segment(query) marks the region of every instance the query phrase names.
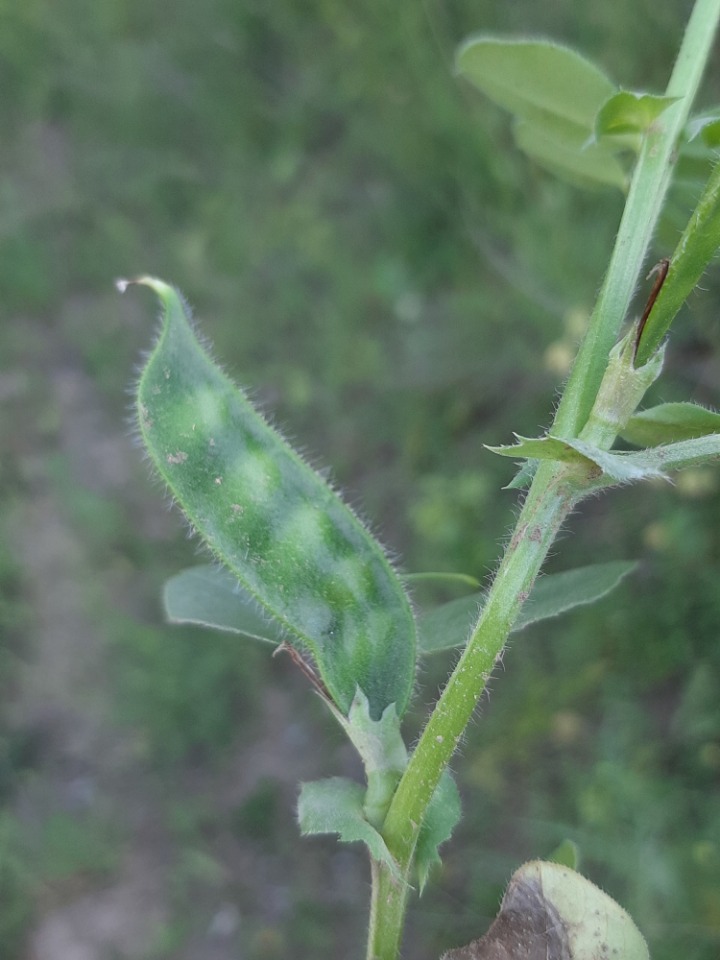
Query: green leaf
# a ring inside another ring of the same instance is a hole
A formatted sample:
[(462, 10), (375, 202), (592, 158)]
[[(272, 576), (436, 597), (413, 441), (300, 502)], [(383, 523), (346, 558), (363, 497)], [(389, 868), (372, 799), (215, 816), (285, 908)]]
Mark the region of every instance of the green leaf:
[(480, 585), (480, 581), (468, 574), (445, 572), (429, 572), (425, 573), (406, 574), (401, 577), (404, 581), (411, 584), (416, 583), (429, 583), (442, 586), (453, 585), (476, 588)]
[(153, 288), (162, 305), (162, 330), (141, 374), (136, 399), (139, 431), (155, 468), (192, 525), (240, 584), (283, 628), (288, 641), (312, 655), (326, 688), (345, 716), (359, 686), (367, 696), (373, 717), (378, 718), (394, 702), (400, 715), (405, 711), (415, 679), (415, 622), (405, 590), (378, 543), (333, 490), (258, 413), (241, 390), (214, 363), (193, 332), (189, 311), (176, 290), (159, 280), (147, 277), (134, 281)]
[(714, 150), (720, 147), (720, 119), (716, 119), (711, 122), (706, 123), (702, 128), (701, 135), (704, 142), (708, 147)]
[(301, 832), (304, 836), (322, 834), (337, 834), (342, 842), (353, 842), (360, 841), (366, 844), (373, 859), (386, 865), (397, 877), (400, 883), (400, 872), (381, 835), (365, 818), (363, 811), (364, 791), (361, 785), (341, 776), (302, 784), (298, 802), (298, 818)]
[(584, 446), (584, 452), (602, 471), (602, 475), (597, 485), (614, 485), (630, 483), (650, 479), (667, 479), (660, 461), (655, 461), (622, 452), (609, 453), (579, 441), (571, 441), (580, 451)]
[(163, 601), (167, 620), (173, 623), (192, 623), (210, 628), (239, 634), (276, 645), (282, 642), (282, 632), (276, 623), (262, 616), (257, 601), (242, 590), (236, 578), (225, 569), (211, 565), (202, 565), (184, 570), (167, 581), (163, 590)]
[(524, 489), (529, 487), (537, 471), (538, 462), (529, 458), (522, 464), (513, 478), (503, 489), (509, 490), (514, 489)]
[(518, 443), (514, 445), (495, 447), (487, 446), (490, 451), (506, 457), (549, 460), (584, 466), (588, 473), (587, 491), (595, 487), (632, 482), (644, 479), (664, 476), (659, 457), (654, 460), (622, 452), (609, 452), (594, 445), (578, 439), (562, 439), (550, 436), (531, 439), (517, 436)]
[[(701, 193), (709, 177), (716, 160), (716, 148), (711, 147), (699, 139), (692, 142), (684, 141), (680, 143), (678, 159), (673, 175), (674, 185), (686, 188), (687, 202), (683, 195), (682, 210), (682, 220), (684, 221), (687, 208), (691, 207)], [(676, 217), (680, 218), (680, 208), (673, 217), (673, 223)]]
[(584, 455), (602, 471), (602, 475), (599, 481), (605, 485), (611, 485), (628, 483), (646, 479), (661, 478), (665, 476), (659, 462), (655, 462), (622, 452), (607, 452), (592, 445), (579, 440), (570, 440), (569, 442), (576, 451)]
[(457, 70), (497, 104), (521, 119), (528, 120), (539, 126), (561, 123), (577, 128), (584, 139), (592, 132), (595, 115), (603, 103), (614, 93), (616, 88), (603, 72), (575, 51), (559, 44), (544, 40), (508, 39), (480, 35), (471, 38), (460, 46), (456, 59)]
[(432, 797), (418, 837), (415, 858), (415, 871), (420, 892), (424, 889), (433, 868), (441, 864), (438, 848), (450, 838), (461, 817), (462, 810), (460, 796), (454, 780), (449, 772), (445, 771)]
[(648, 317), (639, 342), (636, 361), (639, 365), (652, 355), (662, 341), (678, 312), (696, 286), (708, 266), (715, 257), (720, 246), (720, 164), (716, 164), (711, 173), (704, 192), (689, 220), (672, 256), (666, 277)]
[(720, 433), (720, 413), (689, 402), (662, 404), (642, 411), (634, 415), (621, 431), (622, 438), (636, 446), (649, 447), (702, 437), (709, 434)]
[(580, 852), (577, 844), (573, 841), (569, 839), (564, 839), (555, 849), (548, 858), (550, 862), (564, 866), (572, 870), (577, 870), (580, 859)]
[(522, 866), (512, 877), (502, 901), (500, 912), (485, 936), (464, 947), (444, 953), (442, 960), (497, 960), (501, 958), (550, 958), (580, 960), (616, 957), (620, 960), (649, 960), (649, 952), (644, 939), (627, 912), (611, 898), (588, 880), (565, 866), (541, 861), (533, 861)]
[(598, 112), (595, 122), (595, 135), (597, 139), (607, 136), (614, 136), (630, 134), (643, 134), (648, 131), (658, 118), (669, 107), (679, 98), (627, 91), (623, 90), (612, 95), (602, 106)]
[(720, 144), (720, 115), (717, 108), (698, 116), (691, 118), (687, 124), (685, 132), (688, 140), (693, 141), (699, 134), (705, 146), (711, 148), (717, 148)]
[(665, 476), (666, 471), (673, 471), (708, 464), (720, 458), (720, 432), (688, 440), (654, 447), (638, 452), (616, 454), (628, 465), (640, 471), (647, 471), (649, 476), (653, 471), (656, 475)]
[(469, 596), (450, 601), (420, 616), (418, 622), (418, 654), (422, 656), (465, 645), (482, 609), (486, 593), (482, 591)]
[(515, 459), (526, 458), (530, 460), (549, 460), (582, 464), (587, 462), (587, 458), (571, 446), (567, 440), (553, 437), (549, 434), (541, 438), (526, 438), (514, 433), (517, 442), (512, 445), (503, 445), (497, 446), (485, 445), (486, 449), (498, 455)]
[(627, 184), (627, 175), (623, 166), (614, 153), (605, 143), (591, 143), (587, 135), (581, 140), (572, 136), (553, 135), (544, 124), (524, 121), (516, 123), (514, 130), (515, 143), (521, 150), (554, 175), (582, 187), (613, 186), (625, 191)]
[(582, 186), (612, 185), (624, 190), (627, 181), (625, 170), (614, 154), (618, 145), (592, 143), (595, 115), (616, 89), (612, 83), (597, 67), (569, 48), (544, 40), (507, 39), (480, 36), (468, 39), (459, 49), (456, 60), (458, 71), (498, 105), (510, 111), (516, 119), (514, 134), (518, 147), (552, 173)]
[(619, 585), (621, 581), (636, 569), (637, 563), (633, 561), (612, 561), (606, 563), (590, 565), (556, 574), (541, 576), (537, 581), (528, 599), (521, 610), (513, 630), (517, 632), (536, 622), (554, 617), (577, 606), (591, 604), (607, 595)]
[[(611, 592), (637, 565), (632, 561), (614, 561), (608, 563), (592, 565), (560, 573), (543, 576), (536, 583), (513, 628), (513, 632), (518, 632), (533, 623), (560, 615), (576, 606), (593, 603)], [(480, 613), (485, 593), (476, 594), (452, 601), (439, 607), (419, 619), (419, 654), (425, 655), (464, 645)]]

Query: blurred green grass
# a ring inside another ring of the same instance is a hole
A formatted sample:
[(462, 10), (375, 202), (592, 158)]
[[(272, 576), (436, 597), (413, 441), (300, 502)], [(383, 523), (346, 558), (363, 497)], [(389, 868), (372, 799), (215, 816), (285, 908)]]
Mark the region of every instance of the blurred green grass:
[[(0, 427), (0, 689), (1, 867), (8, 899), (0, 909), (0, 955), (20, 958), (54, 914), (128, 880), (128, 860), (143, 846), (162, 880), (146, 946), (114, 943), (115, 956), (186, 958), (241, 955), (254, 958), (361, 955), (366, 888), (362, 855), (298, 840), (292, 818), (295, 780), (355, 769), (327, 719), (285, 665), (239, 651), (232, 640), (161, 626), (157, 598), (162, 580), (197, 556), (127, 440), (125, 391), (140, 352), (152, 337), (150, 299), (112, 293), (114, 277), (152, 272), (182, 287), (222, 360), (314, 459), (326, 463), (407, 570), (455, 569), (486, 577), (511, 526), (515, 499), (500, 489), (511, 469), (482, 448), (547, 424), (558, 383), (599, 284), (622, 204), (613, 193), (583, 194), (556, 182), (512, 150), (507, 121), (451, 75), (453, 46), (475, 29), (550, 35), (580, 47), (627, 87), (663, 88), (689, 5), (681, 2), (596, 5), (470, 2), (341, 4), (333, 0), (243, 2), (29, 0), (0, 7), (0, 393), (5, 411)], [(650, 938), (654, 959), (714, 960), (720, 938), (719, 499), (717, 474), (699, 472), (668, 488), (618, 491), (582, 510), (551, 560), (554, 569), (624, 556), (644, 559), (637, 579), (600, 605), (514, 641), (456, 766), (467, 814), (441, 877), (412, 915), (407, 955), (431, 957), (482, 932), (508, 876), (520, 860), (546, 854), (566, 835), (581, 844), (585, 869), (627, 907)], [(718, 406), (717, 278), (711, 276), (678, 325), (659, 399), (693, 399)], [(447, 662), (428, 663), (419, 686), (417, 723), (443, 677)], [(229, 903), (242, 919), (218, 938), (212, 924)], [(671, 217), (658, 233), (658, 253), (672, 249), (678, 226)], [(28, 840), (40, 829), (65, 839), (40, 850)], [(74, 860), (67, 853), (85, 829), (89, 853)], [(718, 100), (718, 77), (710, 76), (704, 102)], [(674, 200), (678, 225), (687, 198)]]

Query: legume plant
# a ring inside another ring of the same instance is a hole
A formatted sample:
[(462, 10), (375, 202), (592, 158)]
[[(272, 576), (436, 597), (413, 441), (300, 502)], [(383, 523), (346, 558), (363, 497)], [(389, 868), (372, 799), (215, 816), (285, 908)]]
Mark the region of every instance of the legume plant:
[[(490, 587), (418, 616), (406, 592), (411, 578), (400, 576), (375, 538), (322, 476), (311, 469), (210, 357), (176, 288), (148, 276), (131, 281), (154, 289), (162, 306), (161, 331), (138, 381), (136, 404), (140, 434), (154, 467), (216, 562), (179, 573), (166, 586), (165, 603), (170, 620), (201, 623), (288, 649), (355, 746), (365, 766), (365, 785), (338, 777), (302, 785), (298, 813), (302, 833), (336, 833), (342, 842), (364, 841), (369, 853), (372, 881), (367, 959), (394, 960), (399, 954), (407, 898), (423, 886), (460, 816), (459, 796), (447, 768), (511, 631), (608, 593), (634, 566), (621, 560), (536, 579), (560, 528), (580, 501), (615, 486), (652, 479), (720, 457), (720, 414), (689, 403), (665, 404), (637, 412), (646, 391), (661, 374), (669, 325), (705, 270), (720, 242), (720, 166), (712, 166), (713, 151), (720, 145), (720, 112), (691, 117), (692, 104), (707, 61), (720, 12), (720, 0), (697, 0), (664, 95), (622, 91), (599, 69), (568, 48), (542, 40), (471, 37), (457, 52), (458, 73), (513, 116), (516, 145), (549, 170), (581, 184), (606, 184), (626, 191), (626, 203), (609, 266), (584, 340), (547, 434), (490, 450), (523, 463), (512, 486), (527, 489), (515, 528)], [(531, 861), (513, 875), (494, 924), (483, 938), (445, 955), (453, 960), (477, 958), (648, 958), (646, 943), (627, 913), (576, 871), (567, 850), (553, 862)], [(705, 158), (708, 182), (673, 255), (659, 262), (644, 311), (635, 319), (628, 316), (631, 298), (649, 265), (650, 244), (674, 168), (689, 150)], [(400, 725), (413, 693), (417, 658), (456, 646), (462, 653), (412, 752), (408, 751)], [(615, 449), (619, 437), (639, 450)], [(477, 588), (471, 577), (456, 579)]]

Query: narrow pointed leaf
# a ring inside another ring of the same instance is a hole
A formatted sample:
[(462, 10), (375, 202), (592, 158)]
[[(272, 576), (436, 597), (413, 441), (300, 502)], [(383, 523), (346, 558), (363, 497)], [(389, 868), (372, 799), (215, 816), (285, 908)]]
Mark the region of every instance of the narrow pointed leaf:
[(420, 616), (418, 623), (418, 654), (422, 656), (465, 645), (469, 637), (472, 627), (476, 623), (485, 600), (485, 591), (448, 602)]
[(560, 439), (549, 435), (542, 438), (533, 439), (518, 437), (518, 443), (514, 445), (495, 447), (487, 446), (490, 451), (506, 457), (546, 460), (582, 465), (588, 470), (588, 489), (594, 484), (602, 486), (632, 482), (644, 479), (663, 476), (660, 459), (652, 460), (620, 452), (609, 452), (579, 439)]
[(624, 440), (637, 446), (649, 447), (697, 438), (714, 433), (720, 433), (720, 413), (689, 402), (662, 404), (642, 411), (634, 415), (622, 430), (621, 435)]
[(218, 630), (235, 633), (274, 644), (282, 642), (281, 631), (276, 623), (260, 614), (259, 603), (240, 587), (236, 578), (225, 569), (211, 565), (202, 565), (184, 570), (167, 581), (163, 591), (163, 602), (168, 622), (196, 624)]
[(362, 842), (366, 844), (373, 859), (384, 864), (400, 878), (399, 870), (380, 833), (365, 818), (363, 812), (364, 791), (361, 785), (345, 778), (337, 777), (302, 784), (298, 804), (298, 819), (302, 835), (337, 834), (342, 842)]
[(472, 588), (476, 588), (480, 585), (480, 581), (470, 575), (461, 573), (441, 572), (429, 572), (425, 573), (405, 574), (401, 578), (409, 584), (420, 583), (428, 583), (441, 586), (454, 585)]
[(486, 449), (496, 454), (515, 459), (525, 458), (530, 459), (559, 461), (571, 463), (585, 463), (588, 459), (572, 447), (567, 440), (548, 436), (537, 438), (526, 438), (516, 434), (516, 443), (512, 445), (491, 446), (486, 444)]
[(639, 365), (645, 362), (659, 346), (678, 312), (698, 283), (708, 266), (715, 257), (720, 246), (720, 164), (715, 164), (701, 199), (693, 212), (672, 256), (667, 274), (646, 322), (638, 347), (636, 360)]
[[(629, 574), (635, 569), (636, 563), (629, 561), (615, 561), (607, 563), (592, 565), (560, 573), (543, 576), (537, 581), (513, 628), (514, 633), (533, 623), (557, 616), (577, 606), (593, 603), (609, 593)], [(442, 605), (419, 619), (419, 653), (425, 655), (464, 645), (479, 615), (484, 599), (484, 593), (478, 593)]]
[(605, 485), (611, 485), (628, 483), (646, 479), (661, 478), (665, 477), (660, 460), (654, 461), (644, 459), (633, 454), (626, 454), (622, 452), (608, 452), (583, 441), (577, 440), (567, 440), (569, 444), (602, 471), (599, 481)]
[(524, 489), (529, 487), (537, 471), (538, 462), (529, 458), (522, 465), (511, 481), (503, 489), (509, 490), (516, 489)]
[(416, 850), (415, 868), (420, 894), (422, 892), (434, 867), (439, 866), (441, 861), (438, 848), (450, 838), (461, 817), (461, 801), (457, 786), (451, 774), (446, 770), (431, 800), (419, 834)]
[(153, 288), (162, 303), (162, 330), (141, 374), (137, 392), (138, 428), (153, 464), (194, 528), (247, 592), (286, 630), (288, 641), (310, 652), (331, 697), (346, 715), (358, 686), (367, 694), (373, 716), (378, 717), (393, 702), (401, 715), (407, 705), (414, 681), (415, 639), (414, 620), (405, 590), (377, 542), (331, 488), (255, 410), (246, 397), (214, 363), (193, 332), (188, 309), (175, 289), (152, 277), (135, 281)]
[(536, 583), (528, 599), (521, 609), (513, 630), (517, 632), (536, 622), (554, 617), (577, 606), (591, 604), (607, 595), (619, 585), (621, 581), (636, 569), (637, 563), (633, 561), (612, 561), (601, 564), (596, 564), (550, 575), (541, 576)]
[(524, 865), (513, 874), (502, 901), (500, 912), (485, 936), (465, 946), (445, 953), (442, 960), (521, 960), (547, 960), (596, 960), (613, 957), (619, 960), (650, 960), (645, 940), (627, 912), (605, 893), (581, 875), (562, 865), (540, 861), (533, 861)]
[[(221, 631), (239, 634), (276, 645), (283, 641), (283, 632), (276, 622), (263, 616), (255, 599), (242, 590), (236, 578), (227, 570), (216, 565), (204, 564), (184, 570), (167, 580), (163, 589), (163, 603), (167, 622), (179, 624), (193, 624)], [(477, 590), (481, 583), (478, 579), (467, 574), (443, 572), (404, 574), (401, 579), (409, 584), (424, 583), (442, 586), (456, 586)]]
[(614, 136), (628, 134), (642, 134), (648, 131), (661, 114), (679, 98), (644, 93), (637, 93), (623, 90), (611, 96), (603, 105), (598, 112), (595, 123), (595, 136), (599, 139), (605, 136)]
[(617, 454), (626, 464), (641, 471), (652, 471), (663, 476), (668, 471), (680, 470), (710, 463), (720, 459), (720, 433), (717, 433), (671, 444), (663, 445), (632, 453)]

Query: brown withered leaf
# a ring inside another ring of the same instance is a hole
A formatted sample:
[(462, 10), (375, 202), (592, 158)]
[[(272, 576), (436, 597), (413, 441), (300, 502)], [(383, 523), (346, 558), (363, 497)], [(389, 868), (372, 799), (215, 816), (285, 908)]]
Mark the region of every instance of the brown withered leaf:
[(487, 933), (481, 938), (467, 945), (444, 954), (442, 960), (572, 960), (566, 930), (556, 909), (547, 900), (543, 892), (541, 879), (522, 875), (519, 870), (511, 880), (502, 901), (500, 911)]
[(522, 866), (512, 877), (502, 902), (500, 912), (485, 936), (465, 946), (446, 953), (441, 960), (612, 960), (650, 960), (646, 943), (630, 917), (613, 899), (588, 880), (566, 866), (552, 862), (532, 861)]

